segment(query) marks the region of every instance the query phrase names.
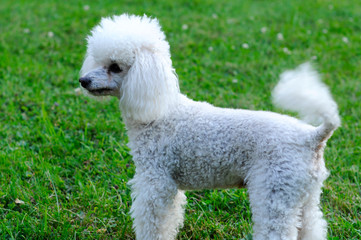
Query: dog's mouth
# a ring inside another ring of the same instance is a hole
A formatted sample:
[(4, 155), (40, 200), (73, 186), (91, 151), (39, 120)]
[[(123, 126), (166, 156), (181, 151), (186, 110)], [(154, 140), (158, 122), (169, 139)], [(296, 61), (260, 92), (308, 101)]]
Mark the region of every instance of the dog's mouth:
[(114, 90), (115, 89), (107, 88), (101, 88), (99, 89), (87, 89), (91, 94), (96, 95), (107, 95), (113, 92)]

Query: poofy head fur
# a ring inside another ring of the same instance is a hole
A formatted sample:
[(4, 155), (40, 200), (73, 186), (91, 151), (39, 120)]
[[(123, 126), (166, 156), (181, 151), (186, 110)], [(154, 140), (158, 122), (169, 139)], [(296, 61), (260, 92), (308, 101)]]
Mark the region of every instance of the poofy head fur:
[(81, 69), (82, 85), (89, 93), (97, 96), (106, 95), (112, 95), (120, 98), (120, 108), (123, 114), (123, 117), (142, 122), (148, 122), (163, 117), (177, 100), (179, 92), (178, 80), (172, 65), (168, 44), (157, 20), (145, 16), (141, 17), (124, 14), (119, 16), (115, 16), (111, 18), (103, 18), (98, 26), (95, 27), (87, 39), (88, 46), (85, 60)]

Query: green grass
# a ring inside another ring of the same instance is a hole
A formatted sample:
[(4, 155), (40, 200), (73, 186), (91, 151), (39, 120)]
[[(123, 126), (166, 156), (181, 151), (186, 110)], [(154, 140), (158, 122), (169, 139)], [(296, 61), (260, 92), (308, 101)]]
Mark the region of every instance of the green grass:
[[(126, 183), (134, 175), (134, 167), (127, 146), (127, 137), (115, 98), (98, 101), (76, 93), (74, 89), (78, 87), (78, 73), (86, 50), (85, 37), (101, 17), (125, 12), (150, 15), (158, 18), (170, 42), (173, 62), (179, 76), (181, 90), (191, 98), (207, 101), (222, 107), (227, 107), (279, 111), (271, 105), (270, 92), (281, 72), (313, 58), (339, 105), (343, 125), (332, 137), (325, 152), (326, 164), (331, 173), (325, 184), (322, 200), (322, 207), (329, 225), (329, 239), (361, 239), (361, 146), (360, 135), (361, 67), (361, 24), (359, 0), (251, 1), (185, 1), (109, 1), (17, 1), (3, 0), (0, 8), (0, 239), (133, 239), (132, 222), (128, 214), (131, 201), (129, 188)], [(185, 223), (177, 239), (251, 239), (251, 214), (246, 190), (231, 190), (189, 192)], [(277, 33), (283, 33), (284, 41), (277, 40)], [(260, 32), (263, 27), (268, 28), (265, 33)], [(248, 49), (241, 46), (245, 43), (249, 45)], [(286, 47), (291, 53), (285, 53)], [(83, 9), (88, 4), (89, 10)]]

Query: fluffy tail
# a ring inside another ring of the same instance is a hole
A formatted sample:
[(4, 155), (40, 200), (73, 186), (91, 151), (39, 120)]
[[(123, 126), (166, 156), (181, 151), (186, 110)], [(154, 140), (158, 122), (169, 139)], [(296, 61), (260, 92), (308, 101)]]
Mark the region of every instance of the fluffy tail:
[(302, 119), (306, 122), (316, 124), (323, 124), (317, 128), (318, 132), (318, 138), (324, 139), (329, 136), (332, 132), (340, 126), (341, 121), (338, 112), (338, 108), (329, 91), (327, 86), (321, 82), (319, 74), (313, 69), (310, 63), (305, 63), (293, 70), (289, 70), (281, 74), (279, 82), (273, 91), (273, 101), (275, 105), (284, 109), (298, 112)]

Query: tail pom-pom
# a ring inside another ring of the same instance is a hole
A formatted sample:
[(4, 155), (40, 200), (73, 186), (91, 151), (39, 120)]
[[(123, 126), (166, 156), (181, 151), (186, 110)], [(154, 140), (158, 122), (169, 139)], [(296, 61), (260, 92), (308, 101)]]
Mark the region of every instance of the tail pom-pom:
[(310, 63), (304, 63), (295, 69), (286, 71), (281, 74), (279, 83), (277, 85), (274, 89), (272, 95), (274, 104), (279, 107), (288, 110), (298, 112), (304, 121), (315, 124), (325, 123), (335, 130), (340, 124), (340, 119), (338, 113), (338, 108), (329, 91), (328, 87), (320, 80), (320, 76), (312, 67)]

